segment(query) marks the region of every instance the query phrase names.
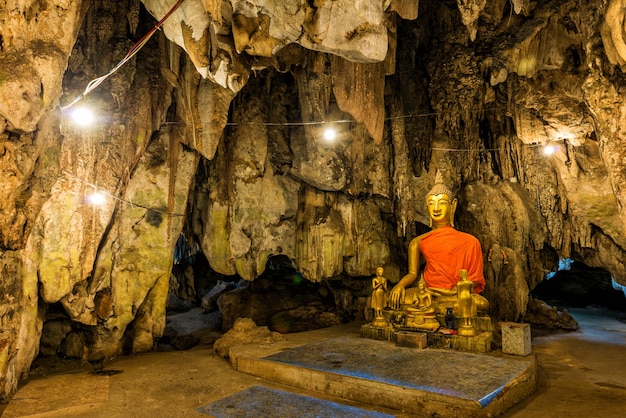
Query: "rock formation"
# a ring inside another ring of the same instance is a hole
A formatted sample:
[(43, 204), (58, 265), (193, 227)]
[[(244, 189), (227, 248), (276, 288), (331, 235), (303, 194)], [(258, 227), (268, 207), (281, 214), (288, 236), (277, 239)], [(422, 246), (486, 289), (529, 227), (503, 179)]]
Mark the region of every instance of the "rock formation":
[[(608, 271), (616, 282), (626, 285), (626, 139), (624, 1), (492, 1), (380, 0), (348, 1), (201, 0), (41, 1), (9, 0), (0, 4), (0, 398), (10, 397), (38, 352), (43, 324), (84, 351), (79, 356), (100, 352), (106, 356), (152, 350), (163, 333), (167, 292), (175, 245), (183, 229), (196, 241), (215, 272), (254, 280), (263, 273), (270, 256), (286, 256), (305, 278), (314, 282), (372, 275), (376, 266), (384, 265), (387, 278), (397, 281), (405, 267), (404, 249), (416, 231), (426, 228), (425, 192), (432, 186), (437, 168), (459, 192), (458, 228), (478, 236), (484, 251), (495, 254), (486, 264), (487, 296), (498, 319), (519, 320), (527, 312), (528, 294), (565, 256)], [(99, 109), (94, 125), (82, 128), (72, 124), (69, 111), (86, 104)], [(108, 78), (76, 104), (66, 108), (92, 81), (116, 68)], [(172, 9), (160, 30), (143, 46), (142, 37)], [(95, 190), (105, 194), (105, 204), (91, 207), (85, 199)], [(330, 124), (338, 131), (335, 143), (324, 142), (321, 133)], [(138, 43), (144, 47), (122, 66), (115, 68)], [(541, 154), (544, 145), (556, 146), (551, 156)], [(342, 293), (347, 304), (362, 299)]]

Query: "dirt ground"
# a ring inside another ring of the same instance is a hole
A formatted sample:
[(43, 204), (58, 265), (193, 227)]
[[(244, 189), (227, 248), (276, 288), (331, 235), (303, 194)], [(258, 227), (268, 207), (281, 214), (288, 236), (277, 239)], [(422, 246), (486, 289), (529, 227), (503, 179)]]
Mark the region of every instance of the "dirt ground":
[[(105, 360), (103, 373), (93, 374), (91, 364), (57, 359), (37, 359), (31, 378), (23, 382), (15, 397), (6, 405), (0, 405), (0, 412), (3, 418), (22, 417), (150, 417), (206, 417), (197, 408), (254, 385), (263, 385), (280, 389), (280, 386), (234, 371), (229, 363), (211, 352), (214, 335), (207, 333), (199, 345), (190, 350), (161, 352)], [(550, 418), (626, 417), (626, 326), (624, 313), (588, 308), (571, 310), (572, 315), (579, 321), (580, 329), (574, 332), (551, 334), (533, 331), (533, 355), (537, 358), (539, 369), (538, 391), (505, 413), (504, 418), (546, 417)], [(295, 392), (300, 392), (289, 388), (281, 388)]]
[(584, 309), (570, 309), (570, 313), (580, 323), (579, 331), (539, 336), (533, 339), (533, 353), (537, 358), (539, 369), (539, 383), (537, 392), (507, 412), (504, 417), (510, 418), (543, 417), (555, 418), (610, 417), (626, 417), (626, 322), (626, 313), (601, 309), (588, 308)]

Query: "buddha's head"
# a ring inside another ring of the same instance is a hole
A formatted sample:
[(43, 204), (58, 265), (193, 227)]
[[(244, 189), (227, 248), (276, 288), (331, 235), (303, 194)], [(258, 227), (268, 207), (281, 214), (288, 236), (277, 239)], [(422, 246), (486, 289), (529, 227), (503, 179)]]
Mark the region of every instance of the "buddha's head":
[(450, 225), (454, 227), (454, 216), (457, 204), (457, 200), (451, 190), (443, 184), (443, 179), (441, 173), (437, 171), (434, 187), (429, 192), (427, 195), (426, 200), (427, 207), (430, 219), (430, 226), (435, 229), (441, 227)]

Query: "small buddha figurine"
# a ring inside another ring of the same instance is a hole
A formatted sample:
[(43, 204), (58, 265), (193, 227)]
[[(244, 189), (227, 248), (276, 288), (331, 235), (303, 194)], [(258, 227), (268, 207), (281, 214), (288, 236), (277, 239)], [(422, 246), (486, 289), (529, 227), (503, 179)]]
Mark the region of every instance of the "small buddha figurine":
[(436, 317), (435, 310), (432, 305), (432, 296), (430, 292), (426, 287), (424, 281), (419, 281), (418, 286), (418, 291), (414, 294), (411, 306), (407, 307), (406, 310), (405, 326), (424, 330), (430, 330), (434, 331), (438, 329), (440, 325)]
[(394, 286), (389, 295), (389, 306), (393, 309), (400, 309), (405, 300), (405, 289), (416, 281), (419, 277), (420, 264), (425, 260), (425, 265), (422, 274), (426, 287), (433, 295), (433, 305), (437, 305), (437, 314), (446, 314), (446, 308), (456, 305), (458, 295), (456, 287), (461, 278), (458, 273), (463, 269), (468, 272), (468, 280), (474, 284), (471, 293), (476, 308), (481, 311), (486, 311), (488, 307), (488, 301), (479, 294), (484, 288), (485, 282), (483, 271), (483, 258), (482, 251), (479, 241), (472, 235), (454, 229), (454, 218), (457, 202), (453, 192), (444, 185), (441, 173), (437, 172), (435, 184), (426, 197), (426, 202), (432, 230), (415, 238), (410, 242), (408, 250), (408, 273)]
[(372, 280), (372, 288), (373, 288), (371, 300), (371, 306), (374, 310), (374, 319), (372, 323), (373, 326), (383, 327), (389, 324), (383, 315), (383, 310), (386, 306), (387, 280), (383, 275), (384, 270), (381, 266), (376, 269), (376, 275)]
[(418, 282), (418, 292), (414, 295), (413, 300), (412, 306), (407, 309), (411, 310), (423, 312), (434, 312), (434, 309), (432, 307), (432, 295), (425, 285), (423, 281)]

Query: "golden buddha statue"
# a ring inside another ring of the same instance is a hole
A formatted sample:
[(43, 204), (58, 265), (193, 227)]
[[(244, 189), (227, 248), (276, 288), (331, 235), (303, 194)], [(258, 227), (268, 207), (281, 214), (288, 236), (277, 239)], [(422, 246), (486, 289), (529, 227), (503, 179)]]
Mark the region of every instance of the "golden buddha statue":
[(432, 230), (415, 238), (410, 242), (408, 252), (408, 272), (392, 289), (389, 296), (389, 305), (391, 309), (406, 310), (407, 305), (405, 301), (406, 289), (420, 278), (420, 264), (425, 260), (425, 264), (421, 277), (427, 289), (432, 295), (432, 304), (437, 314), (445, 315), (447, 307), (454, 308), (455, 315), (460, 317), (458, 298), (457, 285), (461, 279), (460, 274), (461, 270), (467, 270), (468, 279), (472, 284), (471, 296), (474, 308), (480, 311), (487, 311), (488, 301), (479, 294), (484, 288), (485, 284), (483, 273), (483, 256), (479, 241), (472, 235), (454, 229), (454, 217), (457, 201), (452, 191), (444, 185), (441, 174), (437, 172), (435, 185), (427, 195), (426, 200)]

